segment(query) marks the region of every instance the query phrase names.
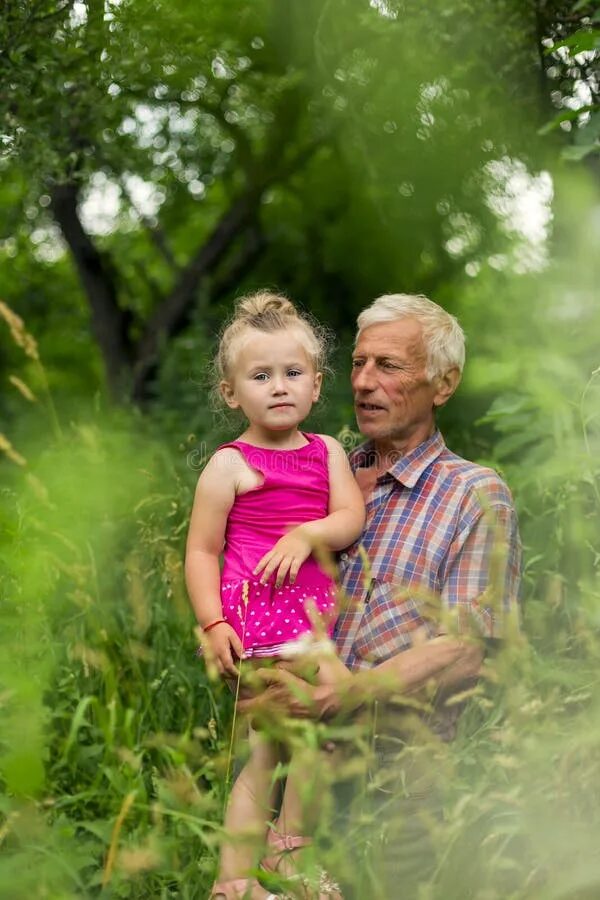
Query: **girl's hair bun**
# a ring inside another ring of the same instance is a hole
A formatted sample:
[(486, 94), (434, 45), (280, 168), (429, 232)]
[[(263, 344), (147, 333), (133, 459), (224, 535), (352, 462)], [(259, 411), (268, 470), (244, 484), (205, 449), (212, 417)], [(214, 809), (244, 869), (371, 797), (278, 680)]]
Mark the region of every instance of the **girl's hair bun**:
[(267, 291), (260, 291), (239, 299), (236, 305), (232, 322), (238, 320), (242, 320), (253, 327), (260, 327), (260, 324), (255, 324), (254, 320), (290, 318), (298, 318), (298, 313), (293, 303), (284, 296)]

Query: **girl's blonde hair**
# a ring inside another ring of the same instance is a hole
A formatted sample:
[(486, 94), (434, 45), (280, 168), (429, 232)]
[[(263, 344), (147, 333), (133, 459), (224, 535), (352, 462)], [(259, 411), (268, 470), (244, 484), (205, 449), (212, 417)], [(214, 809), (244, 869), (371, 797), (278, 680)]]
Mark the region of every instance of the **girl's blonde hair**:
[(234, 361), (234, 353), (240, 338), (249, 328), (265, 333), (293, 329), (297, 331), (300, 339), (316, 371), (323, 371), (326, 365), (328, 338), (326, 330), (304, 312), (299, 312), (292, 302), (283, 295), (264, 290), (243, 297), (237, 300), (233, 315), (225, 325), (220, 335), (218, 350), (215, 359), (215, 366), (217, 381), (231, 378)]

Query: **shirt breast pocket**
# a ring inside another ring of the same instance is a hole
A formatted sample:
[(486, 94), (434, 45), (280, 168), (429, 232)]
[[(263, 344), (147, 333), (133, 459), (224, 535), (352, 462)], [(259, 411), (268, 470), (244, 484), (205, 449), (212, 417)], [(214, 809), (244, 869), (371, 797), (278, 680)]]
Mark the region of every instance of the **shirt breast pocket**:
[(432, 625), (423, 615), (423, 604), (419, 600), (408, 595), (395, 583), (374, 578), (368, 592), (362, 617), (353, 645), (353, 649), (357, 656), (370, 663), (380, 663), (411, 647), (417, 633), (430, 637), (434, 632)]

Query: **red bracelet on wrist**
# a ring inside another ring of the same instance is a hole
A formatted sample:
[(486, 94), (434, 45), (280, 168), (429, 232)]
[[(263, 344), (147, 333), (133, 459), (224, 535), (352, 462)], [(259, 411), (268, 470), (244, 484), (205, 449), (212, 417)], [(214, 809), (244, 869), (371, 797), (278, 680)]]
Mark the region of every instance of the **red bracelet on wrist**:
[(220, 624), (225, 623), (226, 625), (226, 620), (222, 618), (214, 621), (206, 626), (203, 626), (203, 633), (207, 633), (213, 628)]

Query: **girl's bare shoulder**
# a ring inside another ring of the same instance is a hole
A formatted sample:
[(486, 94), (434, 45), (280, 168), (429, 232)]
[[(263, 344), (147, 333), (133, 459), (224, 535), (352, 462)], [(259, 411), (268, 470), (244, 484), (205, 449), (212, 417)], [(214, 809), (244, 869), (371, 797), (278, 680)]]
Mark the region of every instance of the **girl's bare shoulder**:
[(207, 476), (211, 478), (215, 477), (228, 478), (232, 473), (239, 472), (245, 464), (242, 453), (234, 447), (227, 446), (217, 449), (209, 459), (202, 472), (201, 477)]
[(234, 447), (227, 446), (218, 449), (209, 460), (203, 471), (201, 478), (205, 476), (211, 483), (217, 482), (232, 489), (237, 493), (241, 493), (251, 489), (259, 484), (261, 479), (257, 479), (257, 473), (249, 465), (241, 451)]
[(330, 435), (326, 434), (318, 434), (317, 436), (323, 441), (330, 450), (343, 450), (342, 446), (338, 440)]
[(318, 437), (322, 439), (326, 446), (330, 457), (340, 455), (346, 458), (347, 454), (342, 445), (338, 440), (330, 435), (324, 434), (319, 434)]

